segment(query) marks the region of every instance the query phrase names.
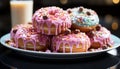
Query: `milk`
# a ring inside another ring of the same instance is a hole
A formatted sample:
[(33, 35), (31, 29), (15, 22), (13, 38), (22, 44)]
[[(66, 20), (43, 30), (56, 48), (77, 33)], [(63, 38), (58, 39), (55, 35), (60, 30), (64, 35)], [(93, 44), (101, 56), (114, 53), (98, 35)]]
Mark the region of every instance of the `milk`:
[(32, 18), (33, 8), (33, 1), (18, 1), (14, 0), (16, 1), (10, 1), (11, 9), (11, 15), (12, 27), (18, 24), (24, 24), (30, 22), (31, 22)]

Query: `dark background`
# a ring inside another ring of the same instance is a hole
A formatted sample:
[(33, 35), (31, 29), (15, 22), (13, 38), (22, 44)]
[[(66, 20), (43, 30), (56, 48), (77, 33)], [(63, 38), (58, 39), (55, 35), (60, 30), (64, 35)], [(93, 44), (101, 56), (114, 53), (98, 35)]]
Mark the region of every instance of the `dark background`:
[[(101, 24), (109, 29), (112, 33), (113, 34), (114, 34), (119, 37), (120, 37), (120, 30), (119, 32), (120, 26), (120, 4), (119, 0), (34, 0), (34, 10), (33, 14), (35, 11), (36, 10), (42, 7), (49, 6), (58, 6), (64, 9), (76, 7), (80, 6), (84, 6), (84, 7), (93, 9), (94, 10), (98, 13), (100, 20), (100, 24)], [(0, 0), (0, 37), (5, 34), (8, 33), (9, 33), (9, 32), (11, 28), (11, 22), (10, 9), (9, 0)], [(118, 3), (114, 3), (113, 1), (118, 1)]]
[[(34, 11), (42, 7), (49, 6), (58, 6), (66, 10), (67, 8), (71, 8), (80, 6), (84, 6), (84, 7), (93, 9), (94, 10), (98, 13), (100, 20), (100, 25), (101, 23), (103, 27), (104, 26), (110, 30), (112, 34), (116, 35), (116, 36), (120, 37), (120, 29), (119, 31), (120, 27), (120, 4), (119, 0), (34, 0)], [(0, 0), (0, 37), (7, 33), (9, 33), (11, 29), (11, 21), (10, 10), (10, 6), (9, 1), (11, 0)], [(8, 68), (0, 63), (0, 69), (6, 69)], [(114, 3), (113, 1), (118, 1), (118, 3)]]

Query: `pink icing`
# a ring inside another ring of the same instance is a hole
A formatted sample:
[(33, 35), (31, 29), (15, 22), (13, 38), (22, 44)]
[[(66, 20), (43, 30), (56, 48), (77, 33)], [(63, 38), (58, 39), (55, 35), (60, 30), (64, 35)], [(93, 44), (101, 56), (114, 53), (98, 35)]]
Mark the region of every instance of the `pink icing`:
[(47, 36), (46, 35), (42, 35), (36, 32), (36, 30), (31, 26), (33, 25), (25, 24), (24, 25), (23, 24), (19, 25), (17, 27), (17, 32), (15, 33), (13, 32), (14, 28), (13, 27), (10, 34), (12, 39), (13, 38), (15, 41), (15, 46), (18, 47), (18, 39), (22, 38), (21, 39), (23, 40), (24, 44), (24, 49), (26, 49), (26, 45), (29, 41), (30, 42), (33, 44), (34, 48), (35, 51), (36, 49), (36, 44), (38, 41), (39, 45), (47, 46), (46, 45), (48, 40), (49, 40)]
[[(58, 7), (52, 6), (54, 7), (47, 7), (39, 9), (34, 13), (33, 18), (33, 25), (37, 30), (39, 32), (43, 34), (45, 34), (44, 31), (43, 25), (46, 24), (48, 28), (48, 34), (46, 35), (51, 35), (51, 25), (55, 25), (55, 35), (59, 34), (59, 32), (60, 34), (62, 29), (61, 28), (62, 25), (63, 29), (66, 29), (71, 27), (71, 21), (70, 17), (68, 13), (62, 9)], [(47, 15), (47, 19), (43, 19), (44, 14), (46, 17)], [(57, 31), (58, 30), (60, 31)]]
[(110, 37), (110, 33), (111, 34), (109, 30), (108, 30), (104, 27), (100, 27), (102, 28), (98, 31), (93, 31), (94, 36), (91, 38), (90, 37), (91, 43), (95, 42), (99, 42), (101, 46), (104, 46), (108, 44), (111, 45), (113, 44), (113, 42)]
[(82, 44), (82, 47), (84, 50), (86, 45), (87, 47), (86, 48), (86, 52), (90, 46), (91, 42), (90, 44), (90, 40), (88, 36), (84, 33), (77, 33), (79, 34), (74, 34), (62, 35), (64, 34), (57, 36), (53, 37), (52, 41), (52, 45), (54, 48), (54, 42), (56, 44), (56, 48), (54, 49), (53, 47), (54, 51), (58, 52), (57, 51), (59, 50), (61, 42), (62, 44), (63, 42), (63, 51), (65, 54), (65, 44), (69, 44), (70, 50), (71, 54), (72, 53), (73, 45), (76, 45), (76, 47), (79, 47), (79, 44)]

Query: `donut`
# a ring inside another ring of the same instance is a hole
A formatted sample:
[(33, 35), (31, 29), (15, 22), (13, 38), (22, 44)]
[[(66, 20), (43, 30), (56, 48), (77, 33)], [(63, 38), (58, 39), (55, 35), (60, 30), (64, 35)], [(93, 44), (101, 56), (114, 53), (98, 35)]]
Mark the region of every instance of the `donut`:
[(110, 31), (106, 29), (107, 28), (100, 26), (102, 25), (100, 25), (96, 26), (96, 28), (94, 30), (87, 32), (88, 37), (89, 36), (91, 43), (91, 48), (104, 48), (111, 47), (113, 45), (113, 41), (111, 39), (110, 35), (111, 35)]
[(57, 36), (54, 36), (52, 40), (52, 47), (54, 52), (70, 53), (77, 52), (84, 52), (88, 51), (88, 50), (90, 47), (90, 40), (88, 36), (84, 33), (83, 33), (78, 30), (73, 31), (75, 32), (70, 32), (70, 30), (68, 30), (63, 33), (65, 34), (61, 34)]
[(43, 34), (50, 35), (57, 35), (62, 32), (71, 27), (71, 21), (70, 17), (68, 13), (62, 9), (58, 7), (53, 6), (51, 7), (45, 7), (37, 10), (34, 14), (32, 19), (33, 23), (33, 25), (37, 30), (39, 32)]
[(80, 29), (81, 32), (87, 32), (95, 28), (99, 23), (99, 18), (97, 14), (94, 10), (88, 9), (81, 6), (82, 7), (78, 7), (70, 9), (71, 8), (67, 9), (67, 11), (69, 14), (71, 18), (72, 24), (72, 28), (75, 29)]
[(41, 51), (42, 51), (46, 50), (49, 45), (49, 37), (45, 35), (39, 34), (41, 33), (36, 32), (36, 30), (37, 29), (33, 28), (32, 24), (20, 24), (22, 25), (17, 25), (17, 26), (12, 28), (10, 33), (11, 39), (13, 46), (14, 47), (28, 50)]

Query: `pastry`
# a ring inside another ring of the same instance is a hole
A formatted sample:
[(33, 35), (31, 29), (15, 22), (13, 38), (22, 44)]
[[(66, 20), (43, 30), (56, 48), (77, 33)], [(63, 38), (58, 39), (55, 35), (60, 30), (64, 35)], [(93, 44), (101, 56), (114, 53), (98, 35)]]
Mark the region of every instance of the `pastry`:
[(91, 47), (94, 48), (104, 48), (107, 47), (105, 48), (112, 46), (113, 44), (113, 42), (110, 37), (111, 34), (109, 30), (108, 30), (104, 27), (103, 27), (100, 25), (98, 25), (94, 30), (87, 32), (87, 34), (89, 37), (91, 41)]
[(37, 30), (39, 32), (43, 34), (50, 35), (57, 35), (69, 28), (71, 27), (71, 21), (70, 17), (68, 13), (62, 9), (58, 7), (53, 6), (51, 7), (46, 7), (39, 9), (34, 13), (32, 21), (33, 21), (33, 25)]
[(70, 53), (75, 52), (84, 52), (88, 51), (88, 50), (90, 47), (90, 40), (88, 36), (84, 33), (83, 33), (78, 30), (74, 30), (76, 31), (72, 32), (69, 30), (68, 30), (63, 33), (65, 34), (59, 34), (61, 35), (55, 36), (53, 37), (52, 42), (53, 51), (56, 52)]
[(15, 44), (12, 46), (19, 48), (30, 50), (39, 51), (37, 50), (42, 51), (46, 50), (49, 44), (49, 37), (45, 35), (39, 34), (41, 33), (36, 32), (36, 30), (37, 29), (33, 28), (32, 24), (20, 24), (22, 25), (18, 25), (13, 28), (12, 29), (10, 33), (12, 42), (12, 44)]
[(82, 32), (87, 32), (95, 28), (99, 23), (99, 18), (96, 12), (93, 10), (82, 7), (79, 7), (70, 9), (67, 10), (70, 15), (72, 23), (72, 29), (78, 29)]

